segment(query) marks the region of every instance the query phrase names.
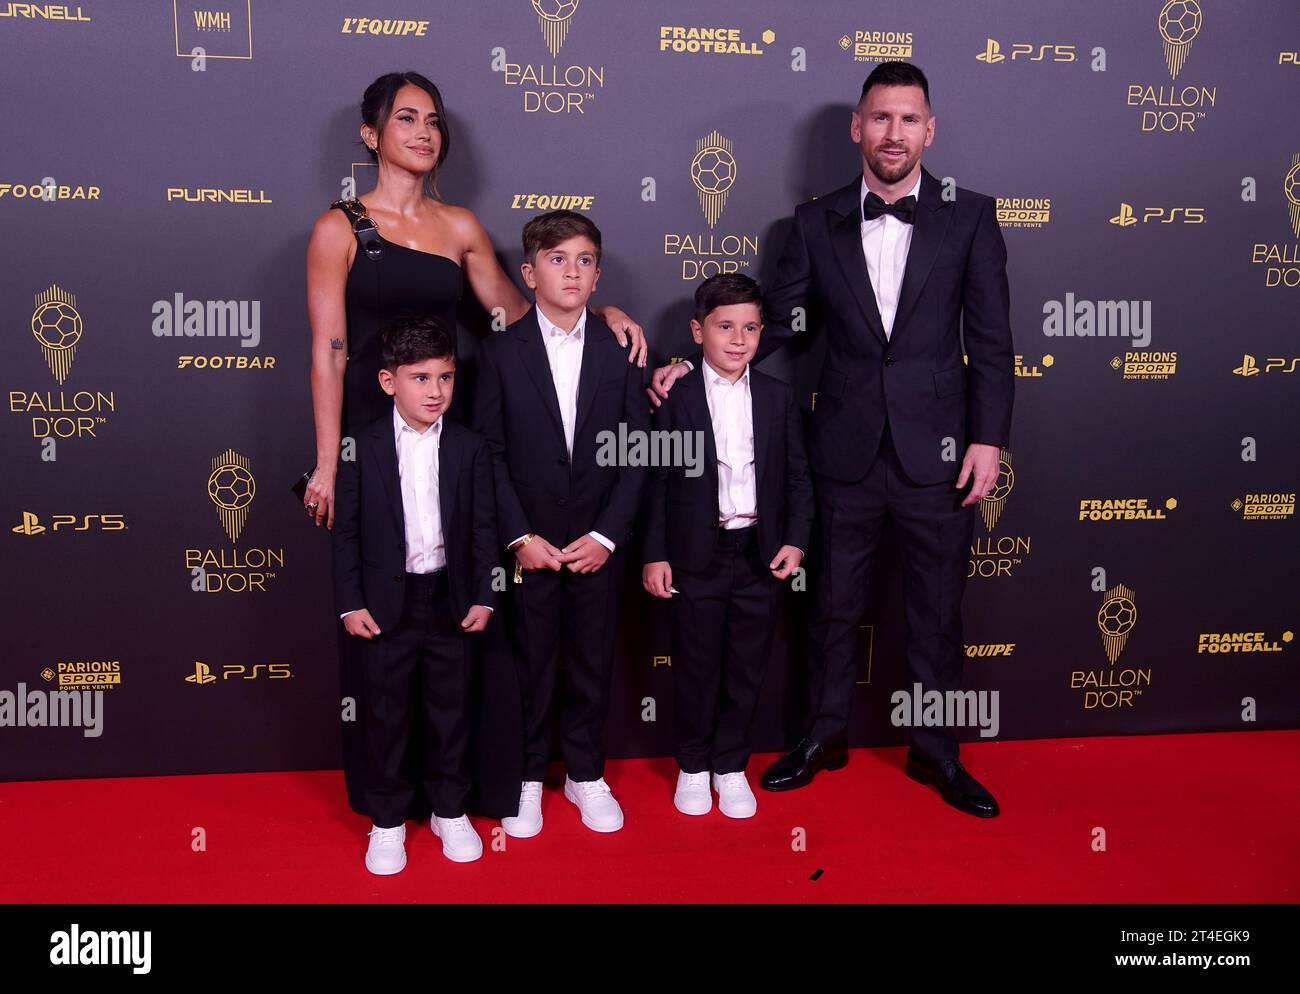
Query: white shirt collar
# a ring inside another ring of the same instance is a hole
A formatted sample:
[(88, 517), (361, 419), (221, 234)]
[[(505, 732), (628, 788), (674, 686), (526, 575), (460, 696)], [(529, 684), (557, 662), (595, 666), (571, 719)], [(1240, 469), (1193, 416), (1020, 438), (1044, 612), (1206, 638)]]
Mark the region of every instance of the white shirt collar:
[[(862, 214), (862, 203), (870, 191), (866, 183), (865, 174), (860, 181), (859, 208), (860, 220), (863, 223), (871, 223), (866, 221)], [(919, 204), (919, 191), (923, 177), (923, 173), (918, 168), (917, 178), (913, 186), (907, 193), (901, 196), (912, 196), (916, 197)]]
[(400, 442), (401, 435), (405, 431), (419, 438), (427, 437), (431, 433), (435, 439), (440, 440), (440, 434), (442, 426), (442, 419), (441, 415), (424, 433), (420, 433), (407, 424), (394, 403), (393, 409), (394, 436), (396, 441)]
[(742, 382), (747, 386), (749, 385), (750, 364), (746, 364), (744, 371), (734, 384), (730, 383), (726, 378), (709, 364), (708, 360), (703, 358), (704, 376), (706, 384), (710, 389), (719, 385), (733, 386)]
[(573, 330), (567, 333), (548, 319), (540, 307), (534, 307), (538, 318), (539, 326), (544, 337), (555, 336), (581, 341), (584, 333), (587, 313), (586, 307), (584, 308)]

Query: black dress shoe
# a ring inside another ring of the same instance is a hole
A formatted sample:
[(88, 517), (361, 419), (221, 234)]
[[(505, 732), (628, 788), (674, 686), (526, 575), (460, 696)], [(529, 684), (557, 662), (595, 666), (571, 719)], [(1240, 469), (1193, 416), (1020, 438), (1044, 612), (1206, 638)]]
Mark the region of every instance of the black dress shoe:
[(803, 787), (811, 783), (816, 773), (823, 769), (836, 770), (844, 767), (848, 762), (846, 741), (842, 738), (837, 738), (825, 743), (805, 737), (793, 750), (773, 763), (762, 776), (760, 783), (763, 789), (770, 791), (785, 791)]
[(906, 776), (920, 783), (936, 786), (945, 802), (963, 812), (985, 818), (996, 817), (999, 813), (998, 804), (991, 794), (955, 760), (931, 760), (909, 751), (905, 767)]

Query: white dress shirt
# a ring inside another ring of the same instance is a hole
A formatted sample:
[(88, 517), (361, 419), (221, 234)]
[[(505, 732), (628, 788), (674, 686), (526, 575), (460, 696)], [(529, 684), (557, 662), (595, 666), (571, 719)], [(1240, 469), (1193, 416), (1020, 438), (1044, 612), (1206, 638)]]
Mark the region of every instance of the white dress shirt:
[(539, 307), (537, 313), (540, 328), (560, 409), (565, 437), (567, 453), (571, 458), (576, 420), (578, 383), (581, 367), (585, 336), (586, 310), (584, 309), (572, 331), (567, 332), (551, 322)]
[[(914, 226), (886, 213), (870, 222), (866, 221), (860, 207), (860, 232), (865, 259), (887, 341), (891, 336)], [(918, 196), (922, 174), (918, 171), (916, 182), (905, 195)], [(869, 192), (864, 175), (860, 185), (859, 206)]]
[(422, 433), (410, 428), (394, 405), (393, 418), (401, 488), (406, 546), (406, 571), (412, 573), (430, 573), (445, 567), (446, 559), (439, 500), (439, 449), (442, 424), (441, 417)]
[[(585, 336), (585, 328), (587, 312), (584, 308), (572, 331), (567, 332), (549, 320), (539, 307), (535, 307), (539, 326), (546, 352), (563, 425), (567, 453), (571, 462), (576, 423), (578, 390)], [(612, 553), (616, 547), (607, 537), (593, 530), (588, 534)], [(525, 537), (520, 535), (511, 545)]]
[(740, 377), (733, 384), (715, 370), (707, 360), (703, 360), (703, 375), (715, 442), (718, 464), (718, 496), (719, 522), (724, 529), (733, 530), (756, 524), (757, 508), (753, 413), (750, 385), (750, 369), (748, 363)]
[[(441, 417), (422, 433), (417, 432), (406, 423), (394, 403), (393, 424), (402, 499), (406, 555), (405, 570), (411, 573), (430, 573), (445, 567), (446, 559), (439, 500), (439, 450), (442, 425)], [(355, 610), (341, 613), (339, 618), (344, 618)]]

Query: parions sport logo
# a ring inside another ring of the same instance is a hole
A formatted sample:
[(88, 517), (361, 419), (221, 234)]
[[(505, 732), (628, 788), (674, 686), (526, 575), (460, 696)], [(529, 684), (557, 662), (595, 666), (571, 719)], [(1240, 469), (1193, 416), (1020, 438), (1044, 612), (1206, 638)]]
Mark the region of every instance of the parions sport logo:
[(1164, 61), (1170, 77), (1171, 84), (1129, 83), (1126, 94), (1126, 105), (1138, 111), (1140, 132), (1158, 134), (1193, 134), (1217, 103), (1217, 87), (1177, 82), (1190, 60), (1194, 44), (1202, 33), (1205, 17), (1200, 0), (1165, 0), (1158, 8), (1155, 27), (1163, 49)]
[(1147, 667), (1116, 667), (1117, 663), (1137, 623), (1138, 615), (1135, 592), (1120, 582), (1106, 591), (1096, 614), (1096, 620), (1109, 668), (1071, 671), (1070, 689), (1082, 690), (1082, 710), (1112, 710), (1133, 707), (1151, 683), (1151, 669)]
[(58, 391), (13, 389), (8, 391), (9, 412), (30, 419), (31, 437), (46, 444), (65, 439), (97, 438), (116, 410), (116, 399), (113, 390), (63, 388), (69, 377), (87, 329), (75, 295), (55, 284), (35, 295), (30, 327), (33, 337), (52, 376), (60, 387)]
[(1123, 380), (1167, 380), (1173, 377), (1177, 370), (1178, 353), (1174, 351), (1157, 351), (1146, 349), (1124, 352), (1122, 356), (1113, 356), (1109, 364), (1112, 369), (1120, 372)]
[(491, 70), (500, 75), (503, 85), (518, 90), (523, 113), (568, 114), (588, 114), (605, 84), (605, 66), (580, 63), (559, 64), (556, 60), (567, 39), (579, 7), (579, 0), (530, 0), (530, 5), (551, 61), (519, 62), (510, 60), (506, 47), (498, 45), (491, 50)]
[(842, 51), (851, 53), (854, 62), (878, 62), (909, 59), (913, 58), (913, 32), (907, 31), (864, 29), (842, 34), (837, 42)]
[(1291, 232), (1297, 241), (1292, 243), (1276, 242), (1257, 242), (1252, 245), (1251, 264), (1262, 268), (1265, 288), (1300, 288), (1300, 152), (1292, 156), (1290, 167), (1282, 179), (1281, 191), (1285, 204)]
[(1232, 500), (1231, 507), (1244, 521), (1275, 521), (1292, 520), (1295, 514), (1296, 504), (1296, 492), (1253, 492)]
[(719, 223), (741, 172), (731, 140), (716, 129), (697, 141), (686, 171), (705, 222), (710, 230), (706, 232), (668, 232), (664, 234), (663, 255), (679, 260), (681, 280), (693, 283), (716, 274), (738, 272), (756, 266), (759, 250), (759, 236), (751, 233), (722, 233), (714, 230)]
[(993, 535), (994, 531), (1015, 488), (1016, 477), (1010, 452), (1004, 449), (999, 452), (999, 474), (989, 494), (979, 502), (980, 516), (989, 534), (975, 536), (972, 540), (968, 573), (968, 578), (1001, 578), (1014, 576), (1031, 552), (1031, 538), (1026, 535)]
[(285, 553), (282, 547), (249, 546), (241, 548), (238, 544), (243, 533), (257, 492), (257, 485), (248, 459), (231, 448), (212, 458), (206, 485), (207, 498), (215, 508), (219, 524), (231, 543), (229, 547), (185, 548), (183, 558), (192, 591), (204, 593), (233, 593), (264, 592), (285, 565)]
[(79, 690), (112, 689), (122, 685), (122, 666), (120, 660), (70, 660), (56, 662), (53, 667), (47, 666), (41, 670), (40, 677), (48, 683), (55, 682), (60, 690)]
[(1002, 228), (1020, 228), (1041, 229), (1049, 223), (1051, 218), (1051, 198), (1024, 198), (1020, 197), (1010, 198), (998, 197), (995, 202), (996, 218)]

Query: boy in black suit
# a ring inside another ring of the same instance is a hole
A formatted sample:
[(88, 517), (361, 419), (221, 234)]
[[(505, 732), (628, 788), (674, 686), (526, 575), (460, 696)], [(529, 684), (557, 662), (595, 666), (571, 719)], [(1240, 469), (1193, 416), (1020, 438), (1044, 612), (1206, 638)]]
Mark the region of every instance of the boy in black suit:
[(642, 584), (653, 596), (671, 599), (676, 754), (680, 771), (673, 803), (682, 814), (703, 815), (711, 811), (710, 770), (723, 815), (745, 819), (756, 813), (756, 801), (743, 773), (750, 753), (749, 729), (768, 662), (785, 579), (799, 566), (809, 539), (813, 510), (813, 491), (803, 443), (801, 418), (788, 385), (749, 367), (762, 331), (759, 284), (741, 274), (718, 274), (704, 281), (696, 290), (692, 335), (704, 354), (701, 365), (684, 376), (658, 412), (656, 430), (702, 433), (706, 455), (703, 475), (684, 466), (657, 467), (650, 478)]
[(584, 825), (597, 832), (615, 832), (623, 826), (623, 814), (604, 779), (603, 727), (606, 719), (621, 574), (629, 554), (624, 551), (639, 508), (646, 472), (622, 456), (610, 460), (608, 438), (649, 429), (649, 416), (639, 373), (600, 319), (586, 308), (599, 276), (601, 233), (587, 217), (570, 211), (556, 211), (533, 218), (523, 230), (523, 278), (535, 294), (536, 304), (518, 321), (483, 344), (476, 387), (476, 421), (494, 456), (500, 545), (512, 551), (516, 562), (511, 605), (525, 716), (525, 758), (518, 814), (501, 822), (508, 835), (523, 838), (542, 830), (540, 794), (550, 757), (553, 718), (558, 715), (566, 777), (565, 796), (579, 808)]
[(466, 634), (484, 631), (493, 608), (492, 569), (497, 560), (491, 456), (481, 436), (442, 417), (454, 394), (455, 359), (449, 329), (435, 317), (411, 317), (398, 320), (384, 335), (380, 385), (394, 400), (394, 407), (358, 434), (353, 460), (339, 460), (333, 533), (335, 602), (348, 632), (361, 639), (365, 697), (366, 800), (373, 823), (366, 859), (367, 870), (382, 875), (400, 872), (406, 864), (404, 818), (416, 787), (403, 773), (402, 762), (415, 723), (425, 721), (425, 784), (433, 809), (431, 825), (449, 859), (463, 863), (480, 858), (483, 844), (465, 814), (468, 715), (473, 646)]

